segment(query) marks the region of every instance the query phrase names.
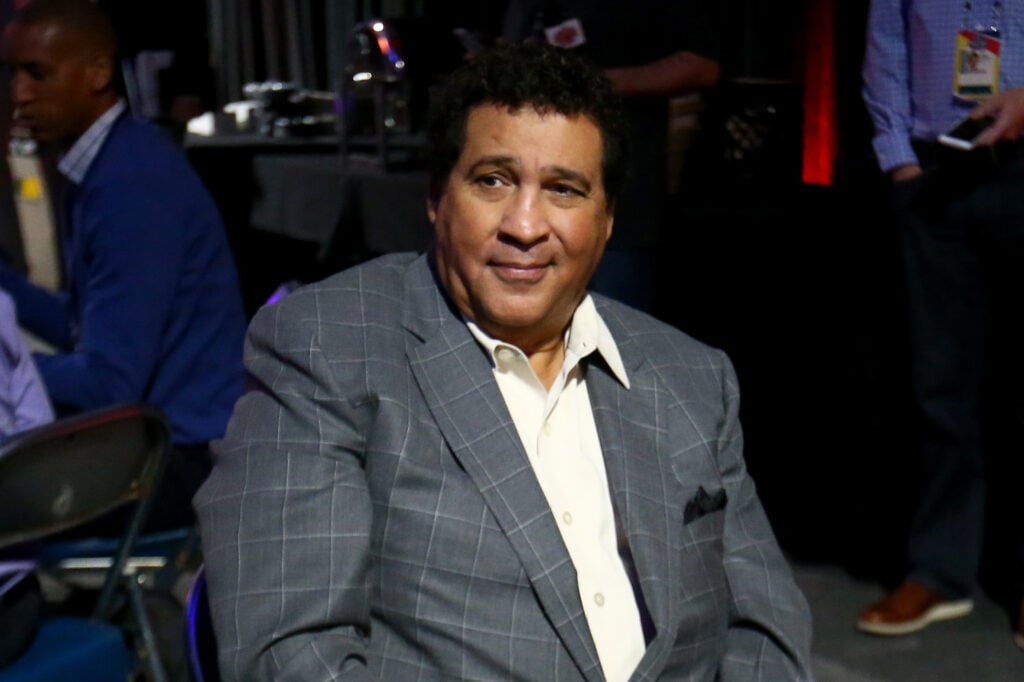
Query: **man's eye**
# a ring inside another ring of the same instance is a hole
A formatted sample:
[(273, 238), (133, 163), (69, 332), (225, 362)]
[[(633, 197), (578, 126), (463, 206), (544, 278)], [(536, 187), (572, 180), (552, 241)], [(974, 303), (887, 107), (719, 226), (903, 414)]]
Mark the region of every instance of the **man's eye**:
[(505, 184), (502, 178), (496, 175), (491, 174), (478, 177), (476, 182), (480, 185), (486, 188), (498, 188)]
[(556, 184), (551, 187), (551, 191), (560, 196), (570, 197), (571, 196), (583, 196), (584, 192), (573, 186), (565, 184)]

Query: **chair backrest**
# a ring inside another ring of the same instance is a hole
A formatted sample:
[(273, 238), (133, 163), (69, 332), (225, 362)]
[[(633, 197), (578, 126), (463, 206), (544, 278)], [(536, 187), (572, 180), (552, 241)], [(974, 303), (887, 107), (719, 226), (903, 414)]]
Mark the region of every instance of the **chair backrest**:
[(100, 595), (94, 616), (103, 617), (148, 511), (151, 495), (163, 472), (171, 434), (166, 419), (160, 411), (144, 405), (130, 404), (106, 408), (66, 418), (16, 434), (0, 444), (0, 547), (47, 537), (94, 519), (125, 504), (136, 503)]
[(219, 682), (219, 676), (216, 641), (211, 616), (206, 583), (205, 568), (201, 566), (194, 577), (186, 602), (186, 640), (189, 665), (195, 682)]

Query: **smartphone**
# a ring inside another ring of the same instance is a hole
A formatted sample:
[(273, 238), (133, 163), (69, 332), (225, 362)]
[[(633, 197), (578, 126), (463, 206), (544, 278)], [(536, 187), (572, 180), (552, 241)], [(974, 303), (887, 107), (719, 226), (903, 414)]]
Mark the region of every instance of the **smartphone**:
[(979, 118), (964, 118), (951, 128), (938, 136), (938, 141), (945, 145), (964, 150), (971, 150), (975, 147), (977, 138), (990, 126), (994, 123), (995, 119), (991, 116), (986, 116)]

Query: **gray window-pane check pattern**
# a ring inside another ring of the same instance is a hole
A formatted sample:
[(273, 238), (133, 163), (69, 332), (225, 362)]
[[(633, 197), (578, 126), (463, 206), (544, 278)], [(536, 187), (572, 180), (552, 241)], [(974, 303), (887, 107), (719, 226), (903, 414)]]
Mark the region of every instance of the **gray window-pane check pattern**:
[[(488, 359), (441, 297), (424, 261), (395, 255), (307, 287), (257, 314), (250, 330), (246, 360), (258, 388), (241, 400), (217, 455), (215, 471), (197, 497), (223, 672), (228, 680), (598, 680), (602, 677), (579, 600), (575, 572), (494, 381)], [(809, 624), (805, 603), (792, 582), (742, 464), (736, 381), (726, 357), (636, 312), (598, 301), (627, 365), (632, 389), (627, 390), (597, 362), (588, 368), (588, 382), (615, 503), (623, 516), (642, 591), (658, 632), (634, 677), (639, 680), (807, 679)], [(723, 492), (729, 503), (683, 523), (686, 508), (699, 492)]]

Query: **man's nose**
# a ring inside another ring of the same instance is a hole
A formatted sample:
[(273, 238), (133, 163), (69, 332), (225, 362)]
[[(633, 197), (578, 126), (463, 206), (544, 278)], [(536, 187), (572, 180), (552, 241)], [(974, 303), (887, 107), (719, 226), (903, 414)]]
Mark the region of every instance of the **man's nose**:
[(514, 194), (507, 205), (503, 221), (503, 233), (520, 243), (530, 245), (545, 238), (549, 230), (548, 218), (540, 192), (531, 188), (521, 187)]
[(11, 76), (11, 87), (12, 97), (15, 104), (21, 105), (30, 101), (34, 96), (34, 88), (31, 79), (27, 77), (24, 73), (16, 72)]

